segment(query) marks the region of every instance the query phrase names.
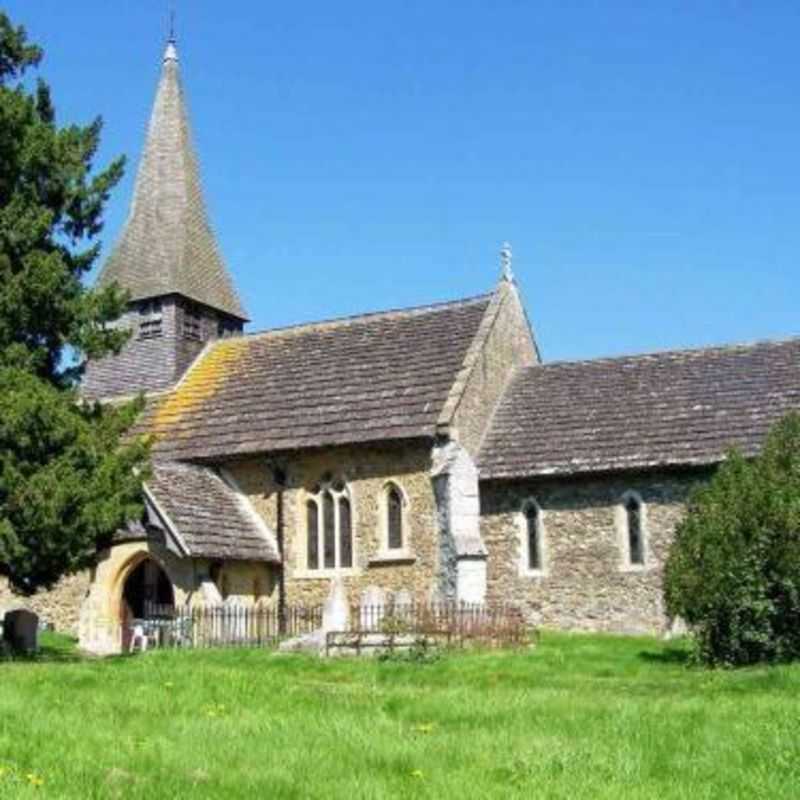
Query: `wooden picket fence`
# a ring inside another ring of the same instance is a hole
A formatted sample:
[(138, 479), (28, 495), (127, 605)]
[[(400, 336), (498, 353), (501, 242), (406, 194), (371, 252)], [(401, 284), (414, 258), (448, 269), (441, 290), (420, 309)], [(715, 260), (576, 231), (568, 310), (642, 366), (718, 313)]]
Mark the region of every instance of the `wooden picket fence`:
[(281, 640), (312, 632), (320, 628), (322, 621), (322, 606), (293, 606), (285, 608), (282, 614), (277, 608), (237, 605), (199, 606), (162, 606), (148, 604), (145, 610), (145, 619), (131, 621), (123, 635), (123, 643), (130, 639), (136, 626), (140, 626), (147, 638), (147, 648), (269, 647), (277, 645)]

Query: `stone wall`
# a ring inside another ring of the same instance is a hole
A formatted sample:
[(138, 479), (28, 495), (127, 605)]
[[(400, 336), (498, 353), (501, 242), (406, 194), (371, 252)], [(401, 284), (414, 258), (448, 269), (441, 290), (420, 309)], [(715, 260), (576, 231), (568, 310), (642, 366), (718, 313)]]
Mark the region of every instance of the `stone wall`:
[[(326, 570), (311, 571), (306, 568), (306, 503), (316, 484), (327, 476), (345, 481), (351, 499), (353, 514), (354, 562), (353, 569), (341, 570), (350, 603), (357, 603), (366, 589), (373, 586), (392, 592), (407, 591), (418, 600), (427, 600), (435, 590), (439, 555), (436, 503), (431, 475), (431, 448), (428, 442), (413, 441), (405, 443), (340, 447), (297, 453), (282, 460), (279, 465), (286, 475), (286, 486), (281, 492), (275, 482), (270, 464), (264, 459), (250, 459), (227, 464), (226, 468), (273, 531), (278, 531), (278, 502), (281, 495), (283, 507), (286, 591), (288, 604), (322, 604), (328, 593), (333, 572)], [(388, 481), (396, 482), (405, 497), (404, 519), (408, 540), (407, 551), (394, 558), (386, 555), (383, 496)]]
[(41, 620), (50, 624), (57, 630), (68, 633), (77, 633), (78, 623), (81, 604), (88, 591), (90, 582), (90, 571), (85, 571), (65, 577), (49, 591), (42, 590), (31, 597), (24, 597), (12, 592), (5, 578), (0, 578), (0, 617), (5, 611), (20, 607), (29, 609), (38, 614)]
[[(488, 568), (488, 601), (519, 604), (535, 625), (572, 630), (611, 631), (629, 633), (660, 633), (669, 626), (662, 599), (663, 567), (677, 524), (684, 514), (686, 500), (691, 487), (707, 476), (701, 473), (620, 476), (594, 479), (562, 479), (482, 482), (482, 537), (489, 551)], [(632, 568), (627, 562), (627, 538), (624, 528), (624, 514), (620, 515), (620, 499), (627, 490), (637, 492), (645, 504), (645, 566)], [(541, 510), (544, 563), (539, 574), (525, 570), (521, 554), (524, 532), (523, 503), (534, 498)]]
[[(274, 607), (277, 603), (277, 570), (273, 564), (239, 561), (225, 561), (219, 565), (219, 571), (215, 573), (216, 585), (220, 594), (220, 601), (241, 605), (258, 604)], [(197, 559), (195, 564), (198, 586), (208, 575), (210, 579), (213, 562), (203, 559)], [(201, 598), (197, 601), (209, 605), (209, 600)]]

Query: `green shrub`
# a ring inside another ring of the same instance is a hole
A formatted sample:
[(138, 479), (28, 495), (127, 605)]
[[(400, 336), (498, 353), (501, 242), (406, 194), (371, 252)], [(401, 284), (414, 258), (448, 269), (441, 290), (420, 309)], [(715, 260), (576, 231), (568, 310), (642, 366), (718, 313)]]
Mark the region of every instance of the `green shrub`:
[(693, 631), (696, 659), (711, 665), (740, 665), (800, 658), (800, 414), (790, 414), (771, 431), (761, 455), (748, 461), (735, 451), (730, 453), (709, 484), (693, 492), (685, 519), (679, 526), (665, 569), (665, 599), (669, 615), (682, 617)]

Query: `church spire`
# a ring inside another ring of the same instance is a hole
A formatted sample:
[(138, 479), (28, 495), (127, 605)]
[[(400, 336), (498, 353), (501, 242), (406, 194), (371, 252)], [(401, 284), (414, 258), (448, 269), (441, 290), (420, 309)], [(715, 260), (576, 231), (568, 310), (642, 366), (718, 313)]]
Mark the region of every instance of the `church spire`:
[(222, 258), (208, 220), (180, 77), (174, 29), (171, 25), (170, 36), (165, 49), (161, 75), (151, 116), (144, 150), (138, 170), (130, 212), (121, 237), (99, 276), (97, 285), (104, 286), (115, 282), (130, 292), (132, 301), (179, 295), (242, 321), (247, 318)]

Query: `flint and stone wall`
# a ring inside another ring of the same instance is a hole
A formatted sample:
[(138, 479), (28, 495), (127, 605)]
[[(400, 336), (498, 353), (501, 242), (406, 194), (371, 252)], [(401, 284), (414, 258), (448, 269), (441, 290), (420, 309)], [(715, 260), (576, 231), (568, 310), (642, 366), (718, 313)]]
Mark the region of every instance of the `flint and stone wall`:
[[(518, 604), (535, 625), (569, 630), (608, 631), (627, 633), (665, 633), (670, 625), (665, 612), (662, 593), (664, 565), (677, 523), (683, 516), (690, 489), (706, 477), (701, 474), (656, 474), (588, 479), (497, 481), (482, 483), (482, 537), (488, 549), (488, 601)], [(627, 542), (620, 502), (625, 491), (637, 491), (645, 505), (645, 567), (631, 567), (627, 561)], [(529, 573), (523, 566), (524, 519), (521, 510), (526, 500), (536, 500), (542, 513), (544, 564), (540, 575)]]
[[(247, 605), (255, 603), (265, 606), (275, 606), (277, 602), (277, 573), (274, 565), (254, 562), (236, 561), (226, 561), (221, 564), (216, 583), (223, 602), (239, 605)], [(196, 570), (198, 585), (206, 575), (210, 576), (212, 562), (197, 559)], [(208, 604), (206, 598), (196, 600), (198, 602)]]
[(25, 597), (12, 592), (5, 578), (0, 578), (0, 618), (5, 611), (17, 608), (26, 608), (37, 613), (42, 621), (51, 625), (57, 630), (69, 633), (77, 633), (78, 623), (81, 604), (89, 589), (91, 575), (89, 571), (85, 571), (65, 577), (49, 591), (42, 590), (30, 597)]
[[(280, 465), (286, 471), (287, 485), (282, 491), (287, 603), (292, 604), (315, 604), (324, 602), (329, 590), (332, 571), (306, 569), (306, 503), (314, 488), (326, 475), (345, 481), (350, 493), (353, 517), (354, 568), (341, 571), (350, 603), (358, 603), (369, 586), (389, 592), (405, 591), (418, 601), (429, 600), (436, 590), (439, 555), (437, 508), (431, 475), (431, 448), (429, 443), (413, 441), (375, 446), (340, 447), (294, 454)], [(273, 531), (278, 531), (278, 488), (266, 459), (250, 459), (225, 466)], [(388, 481), (396, 482), (405, 496), (404, 520), (408, 546), (402, 557), (390, 559), (386, 556), (383, 497)]]

